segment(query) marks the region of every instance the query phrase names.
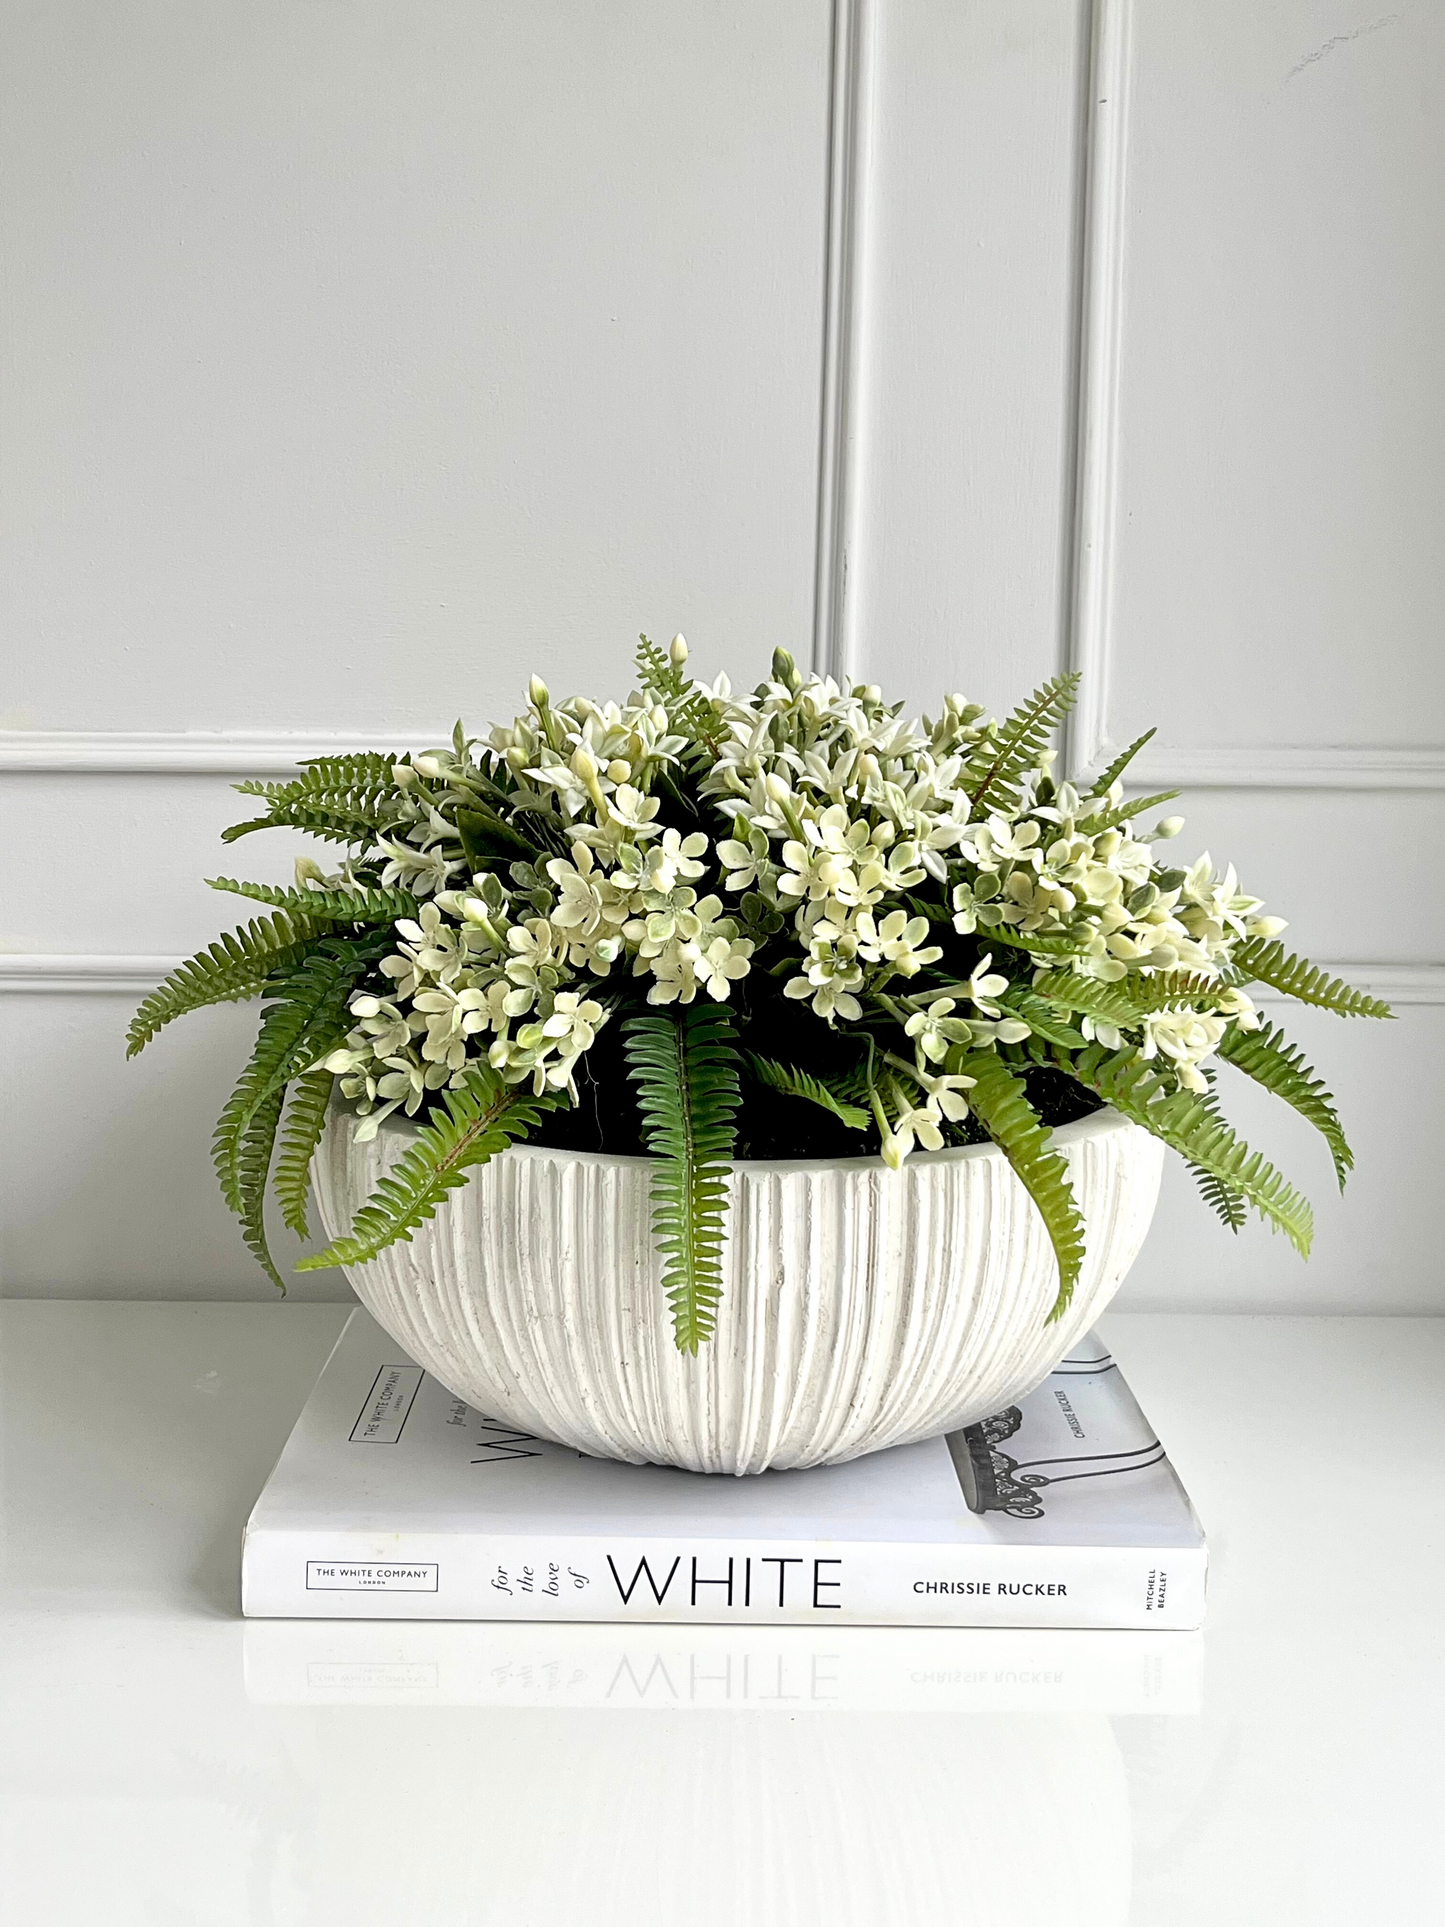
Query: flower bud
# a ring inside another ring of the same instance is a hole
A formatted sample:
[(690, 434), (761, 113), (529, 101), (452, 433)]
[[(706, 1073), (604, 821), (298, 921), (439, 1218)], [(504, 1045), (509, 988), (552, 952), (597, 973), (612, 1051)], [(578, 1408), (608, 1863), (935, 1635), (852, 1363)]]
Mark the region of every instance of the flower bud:
[(315, 883), (324, 885), (325, 879), (319, 865), (308, 856), (300, 856), (295, 859), (294, 870), (294, 881), (298, 889), (306, 888)]
[(379, 1000), (373, 995), (363, 994), (352, 999), (350, 1006), (352, 1014), (361, 1018), (375, 1017), (381, 1009)]
[(598, 772), (598, 764), (584, 745), (577, 745), (571, 759), (571, 768), (584, 784), (589, 785), (595, 782)]
[(549, 702), (549, 688), (539, 676), (533, 675), (529, 683), (529, 699), (532, 705), (539, 710), (547, 706)]
[(406, 789), (415, 781), (416, 773), (409, 764), (398, 763), (392, 766), (392, 778), (399, 788)]
[(631, 764), (626, 760), (619, 758), (613, 758), (606, 766), (606, 774), (610, 781), (617, 783), (623, 783), (628, 781), (631, 775)]
[(766, 793), (771, 800), (778, 803), (785, 803), (790, 800), (791, 790), (785, 779), (775, 772), (769, 772), (765, 778), (764, 785)]
[(673, 638), (669, 648), (669, 659), (674, 666), (680, 668), (688, 659), (688, 646), (683, 635), (679, 632)]
[(413, 766), (415, 770), (425, 777), (431, 780), (438, 780), (442, 775), (442, 768), (437, 758), (432, 755), (426, 754), (417, 756), (413, 760)]
[(1155, 837), (1161, 839), (1170, 839), (1178, 835), (1184, 827), (1184, 818), (1177, 816), (1172, 816), (1162, 820), (1155, 828)]

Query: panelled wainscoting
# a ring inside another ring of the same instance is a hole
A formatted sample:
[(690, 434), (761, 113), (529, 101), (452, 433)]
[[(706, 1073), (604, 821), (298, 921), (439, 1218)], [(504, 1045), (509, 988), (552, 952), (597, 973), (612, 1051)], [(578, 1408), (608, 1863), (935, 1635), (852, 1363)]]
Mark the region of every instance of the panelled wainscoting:
[[(285, 878), (300, 839), (221, 849), (233, 781), (358, 742), (410, 749), (513, 710), (533, 669), (559, 689), (624, 686), (634, 633), (688, 631), (700, 667), (752, 681), (780, 642), (837, 675), (876, 679), (923, 708), (949, 687), (1002, 707), (1062, 665), (1082, 676), (1067, 762), (1083, 771), (1156, 722), (1138, 779), (1184, 789), (1185, 853), (1210, 849), (1291, 922), (1292, 942), (1398, 1006), (1389, 1027), (1297, 1013), (1289, 1023), (1342, 1102), (1361, 1168), (1342, 1201), (1307, 1133), (1236, 1079), (1230, 1109), (1317, 1201), (1318, 1254), (1308, 1267), (1256, 1227), (1231, 1241), (1173, 1169), (1124, 1307), (1445, 1310), (1433, 1211), (1435, 1147), (1445, 1140), (1445, 911), (1420, 878), (1445, 829), (1445, 576), (1439, 555), (1445, 387), (1434, 346), (1445, 318), (1445, 13), (1407, 9), (1360, 30), (1339, 0), (1192, 8), (1180, 0), (819, 0), (707, 10), (656, 0), (616, 13), (353, 3), (342, 17), (268, 0), (242, 10), (56, 0), (11, 66), (10, 293), (5, 586), (15, 653), (0, 719), (0, 1013), (8, 1071), (0, 1290), (12, 1296), (266, 1297), (212, 1186), (207, 1139), (254, 1014), (228, 1006), (165, 1035), (132, 1066), (122, 1058), (127, 1006), (242, 907), (205, 889), (218, 872)], [(297, 1281), (302, 1295), (347, 1297), (341, 1277)]]

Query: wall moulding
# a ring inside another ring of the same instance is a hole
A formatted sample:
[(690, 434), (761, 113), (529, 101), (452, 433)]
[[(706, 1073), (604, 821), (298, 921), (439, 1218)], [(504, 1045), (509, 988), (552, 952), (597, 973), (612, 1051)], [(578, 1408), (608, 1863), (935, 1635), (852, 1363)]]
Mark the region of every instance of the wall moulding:
[[(142, 997), (183, 961), (178, 955), (24, 954), (0, 955), (0, 994), (80, 995), (122, 995)], [(1320, 967), (1389, 1002), (1401, 1005), (1445, 1005), (1445, 963), (1327, 962)], [(1262, 988), (1256, 993), (1259, 1002), (1287, 1001)]]
[(818, 485), (813, 648), (813, 669), (847, 684), (856, 655), (854, 639), (858, 601), (857, 566), (867, 400), (865, 343), (873, 141), (875, 46), (879, 0), (834, 0), (829, 132), (827, 227)]
[(0, 773), (150, 774), (159, 775), (216, 774), (240, 777), (290, 775), (305, 758), (351, 752), (373, 740), (399, 752), (418, 751), (451, 741), (450, 723), (430, 735), (400, 734), (361, 727), (347, 733), (267, 731), (157, 732), (93, 732), (0, 730)]

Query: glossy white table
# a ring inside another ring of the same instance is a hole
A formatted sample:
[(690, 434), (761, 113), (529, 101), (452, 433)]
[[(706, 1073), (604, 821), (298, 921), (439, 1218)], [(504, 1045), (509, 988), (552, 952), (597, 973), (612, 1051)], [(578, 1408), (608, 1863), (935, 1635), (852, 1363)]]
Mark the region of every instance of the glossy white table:
[[(1190, 1487), (1211, 1534), (1215, 1569), (1200, 1688), (1190, 1683), (1198, 1646), (1181, 1645), (1161, 1670), (1124, 1635), (952, 1635), (948, 1656), (899, 1667), (889, 1631), (839, 1629), (823, 1653), (810, 1632), (666, 1632), (650, 1674), (636, 1642), (618, 1679), (616, 1628), (572, 1628), (498, 1647), (497, 1629), (243, 1625), (236, 1613), (241, 1524), (340, 1325), (336, 1306), (0, 1305), (4, 1605), (0, 1626), (0, 1914), (32, 1927), (564, 1927), (775, 1927), (1124, 1927), (1317, 1927), (1433, 1921), (1445, 1913), (1445, 1321), (1111, 1317), (1102, 1328)], [(892, 1680), (873, 1700), (837, 1705), (837, 1677)]]

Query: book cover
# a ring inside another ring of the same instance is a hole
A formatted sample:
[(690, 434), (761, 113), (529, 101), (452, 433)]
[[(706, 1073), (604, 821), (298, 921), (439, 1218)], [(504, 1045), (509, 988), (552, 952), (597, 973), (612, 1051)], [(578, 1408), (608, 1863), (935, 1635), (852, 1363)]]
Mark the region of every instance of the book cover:
[(1200, 1523), (1164, 1451), (1101, 1342), (1086, 1339), (1034, 1393), (997, 1415), (953, 1434), (831, 1466), (733, 1479), (591, 1459), (474, 1411), (410, 1361), (362, 1310), (353, 1312), (246, 1526), (242, 1566), (242, 1610), (250, 1617), (838, 1625), (1195, 1628), (1203, 1621), (1206, 1552)]

